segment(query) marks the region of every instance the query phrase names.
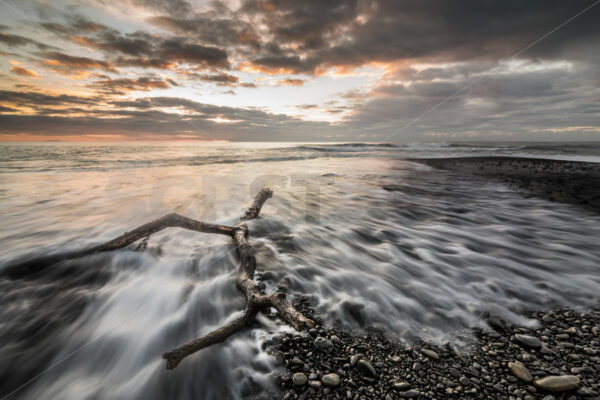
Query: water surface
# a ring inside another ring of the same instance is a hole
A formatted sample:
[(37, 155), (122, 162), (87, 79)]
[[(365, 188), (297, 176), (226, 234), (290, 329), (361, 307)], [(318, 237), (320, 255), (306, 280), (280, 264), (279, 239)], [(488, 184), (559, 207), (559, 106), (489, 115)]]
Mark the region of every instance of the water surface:
[[(0, 272), (16, 260), (93, 245), (112, 238), (133, 227), (172, 211), (209, 222), (232, 224), (262, 186), (270, 186), (276, 193), (250, 227), (260, 272), (266, 272), (268, 291), (283, 283), (292, 296), (308, 294), (325, 322), (359, 330), (377, 322), (385, 324), (388, 334), (404, 341), (416, 337), (437, 341), (452, 340), (467, 326), (485, 326), (481, 314), (487, 311), (524, 325), (530, 323), (519, 315), (523, 309), (545, 309), (557, 304), (584, 307), (598, 300), (600, 289), (600, 216), (574, 206), (529, 197), (499, 182), (450, 171), (435, 170), (404, 158), (494, 155), (510, 155), (600, 161), (600, 147), (587, 145), (503, 144), (374, 146), (366, 144), (183, 144), (17, 144), (0, 146), (0, 210), (2, 214)], [(152, 236), (143, 249), (133, 245), (126, 250), (63, 262), (33, 274), (0, 275), (0, 395), (13, 399), (145, 399), (240, 398), (270, 387), (274, 365), (260, 346), (268, 336), (288, 327), (267, 319), (225, 342), (186, 359), (175, 371), (166, 371), (159, 354), (216, 328), (244, 306), (243, 297), (235, 290), (236, 254), (226, 237), (170, 229)]]

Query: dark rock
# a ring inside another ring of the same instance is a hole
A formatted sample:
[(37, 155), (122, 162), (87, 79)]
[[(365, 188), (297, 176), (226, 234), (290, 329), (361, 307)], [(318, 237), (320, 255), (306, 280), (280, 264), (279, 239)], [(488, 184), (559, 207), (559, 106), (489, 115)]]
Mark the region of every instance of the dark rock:
[(340, 382), (340, 378), (337, 374), (333, 373), (329, 373), (329, 374), (324, 375), (321, 379), (322, 384), (326, 386), (332, 387), (336, 387), (339, 386)]
[(439, 358), (439, 355), (434, 351), (429, 349), (423, 348), (425, 349), (421, 349), (421, 352), (427, 356), (436, 360), (440, 359)]
[(402, 398), (415, 398), (419, 396), (420, 396), (421, 393), (417, 390), (408, 390), (410, 391), (401, 392), (397, 394)]
[(334, 350), (334, 346), (333, 342), (323, 337), (319, 336), (314, 341), (315, 348), (326, 353), (330, 353)]
[(306, 384), (308, 380), (308, 379), (305, 374), (301, 373), (295, 373), (292, 377), (292, 381), (294, 385), (298, 386), (302, 386)]
[(521, 364), (512, 362), (508, 362), (508, 367), (515, 376), (521, 380), (525, 382), (530, 382), (534, 379), (532, 375), (526, 367)]
[(538, 379), (534, 381), (535, 386), (543, 390), (554, 392), (560, 392), (567, 391), (575, 389), (579, 386), (580, 382), (579, 378), (573, 375), (563, 375), (561, 376), (549, 376), (544, 378)]
[(363, 359), (360, 359), (357, 363), (357, 369), (362, 372), (371, 375), (372, 377), (376, 377), (377, 375), (376, 371), (370, 363)]
[(410, 388), (411, 385), (409, 383), (405, 382), (396, 382), (392, 385), (394, 390), (403, 391), (405, 391)]
[(517, 342), (524, 346), (529, 348), (538, 349), (542, 347), (542, 342), (538, 339), (535, 337), (527, 335), (520, 334), (516, 334), (514, 337)]

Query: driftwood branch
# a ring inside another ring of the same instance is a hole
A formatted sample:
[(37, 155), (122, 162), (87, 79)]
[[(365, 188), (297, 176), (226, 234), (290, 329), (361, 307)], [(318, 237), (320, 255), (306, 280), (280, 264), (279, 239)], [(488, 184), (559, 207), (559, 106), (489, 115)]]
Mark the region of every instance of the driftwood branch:
[(189, 218), (175, 213), (171, 213), (127, 232), (116, 238), (87, 250), (87, 254), (91, 254), (99, 252), (110, 251), (122, 248), (140, 239), (145, 238), (155, 233), (170, 227), (177, 227), (199, 232), (220, 234), (232, 236), (235, 231), (234, 227), (225, 226), (206, 223)]
[(173, 369), (186, 357), (206, 347), (223, 341), (236, 332), (253, 323), (258, 312), (273, 307), (285, 322), (299, 330), (307, 329), (314, 325), (313, 321), (305, 317), (300, 313), (287, 301), (285, 293), (279, 292), (269, 295), (262, 295), (253, 279), (256, 268), (256, 261), (253, 248), (248, 240), (248, 228), (245, 221), (257, 218), (263, 205), (272, 195), (272, 190), (264, 188), (260, 191), (234, 227), (232, 236), (240, 261), (240, 266), (236, 283), (239, 291), (246, 297), (246, 307), (242, 314), (221, 327), (200, 338), (190, 341), (175, 349), (165, 353), (161, 356), (166, 360), (166, 369)]
[[(199, 232), (220, 234), (231, 236), (236, 232), (237, 228), (233, 227), (206, 223), (189, 218), (175, 213), (171, 213), (136, 228), (121, 235), (116, 238), (109, 241), (90, 248), (26, 259), (22, 262), (18, 262), (6, 269), (5, 273), (9, 276), (20, 276), (36, 272), (44, 268), (62, 261), (81, 257), (103, 252), (114, 251), (125, 247), (141, 239), (147, 240), (150, 235), (170, 227), (176, 227)], [(142, 242), (140, 248), (144, 249), (147, 243)]]

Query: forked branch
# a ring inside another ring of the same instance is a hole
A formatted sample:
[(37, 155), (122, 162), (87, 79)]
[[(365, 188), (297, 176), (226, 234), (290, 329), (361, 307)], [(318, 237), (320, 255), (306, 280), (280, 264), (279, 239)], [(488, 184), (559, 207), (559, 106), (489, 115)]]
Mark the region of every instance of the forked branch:
[(238, 272), (237, 283), (238, 290), (243, 293), (246, 299), (246, 307), (242, 314), (221, 327), (200, 338), (191, 341), (162, 355), (166, 361), (166, 369), (173, 369), (186, 357), (206, 347), (223, 341), (236, 332), (253, 323), (258, 312), (273, 307), (285, 322), (299, 330), (307, 329), (313, 326), (314, 322), (301, 314), (287, 301), (285, 293), (279, 292), (269, 295), (262, 295), (253, 279), (256, 267), (256, 261), (253, 248), (248, 240), (248, 228), (245, 222), (249, 220), (257, 218), (264, 203), (272, 196), (272, 191), (264, 187), (258, 194), (235, 226), (232, 237), (239, 257), (240, 265)]

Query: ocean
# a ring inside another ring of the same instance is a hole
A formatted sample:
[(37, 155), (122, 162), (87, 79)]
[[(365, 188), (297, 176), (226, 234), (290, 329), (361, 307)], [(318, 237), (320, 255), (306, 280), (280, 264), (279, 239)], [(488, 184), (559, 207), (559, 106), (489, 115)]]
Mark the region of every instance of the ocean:
[(600, 144), (501, 143), (376, 145), (365, 143), (308, 144), (302, 143), (39, 143), (0, 145), (0, 361), (0, 399), (240, 399), (259, 390), (272, 391), (276, 366), (263, 347), (266, 340), (289, 327), (267, 318), (227, 340), (187, 358), (174, 371), (166, 371), (160, 354), (218, 327), (245, 305), (235, 286), (237, 259), (229, 238), (171, 228), (151, 236), (147, 243), (120, 251), (66, 261), (29, 273), (7, 273), (11, 264), (39, 256), (75, 250), (98, 244), (164, 214), (175, 212), (207, 222), (233, 224), (261, 187), (269, 186), (275, 194), (263, 207), (260, 219), (250, 222), (250, 239), (257, 253), (258, 271), (263, 274), (267, 292), (285, 285), (290, 296), (306, 294), (325, 323), (359, 331), (381, 323), (391, 338), (408, 342), (417, 338), (438, 342), (468, 343), (465, 327), (485, 327), (484, 315), (488, 312), (526, 327), (533, 323), (521, 315), (524, 310), (545, 310), (557, 305), (581, 308), (597, 303), (600, 296), (600, 216), (586, 209), (525, 194), (499, 180), (429, 167), (407, 159), (424, 157), (515, 156), (600, 162)]

